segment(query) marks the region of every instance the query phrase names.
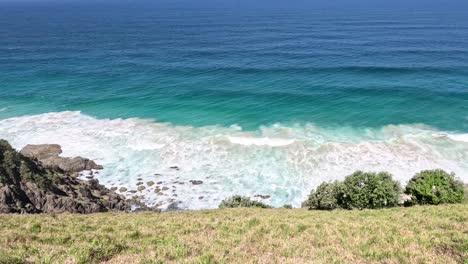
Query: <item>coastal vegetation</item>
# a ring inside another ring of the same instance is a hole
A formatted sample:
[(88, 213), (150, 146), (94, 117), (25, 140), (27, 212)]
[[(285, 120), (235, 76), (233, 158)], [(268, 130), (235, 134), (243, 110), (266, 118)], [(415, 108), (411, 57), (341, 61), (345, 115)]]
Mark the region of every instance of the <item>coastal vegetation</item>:
[(454, 174), (450, 174), (442, 170), (426, 170), (415, 175), (409, 182), (406, 188), (406, 193), (411, 195), (416, 203), (423, 204), (461, 203), (464, 198), (464, 187), (462, 182), (454, 177)]
[(399, 183), (393, 180), (391, 174), (384, 172), (375, 173), (358, 171), (346, 177), (343, 182), (338, 181), (332, 182), (325, 182), (318, 186), (316, 190), (312, 190), (307, 200), (303, 203), (303, 207), (308, 207), (309, 209), (330, 210), (338, 208), (349, 209), (375, 209), (393, 207), (401, 205), (409, 206), (415, 204), (428, 204), (461, 203), (464, 199), (464, 187), (463, 182), (455, 178), (455, 174), (450, 174), (442, 170), (438, 169), (436, 170), (426, 170), (416, 174), (408, 183), (404, 192)]
[(219, 208), (234, 208), (245, 207), (264, 208), (272, 208), (272, 207), (261, 202), (252, 200), (248, 197), (237, 195), (236, 195), (222, 201), (219, 206)]

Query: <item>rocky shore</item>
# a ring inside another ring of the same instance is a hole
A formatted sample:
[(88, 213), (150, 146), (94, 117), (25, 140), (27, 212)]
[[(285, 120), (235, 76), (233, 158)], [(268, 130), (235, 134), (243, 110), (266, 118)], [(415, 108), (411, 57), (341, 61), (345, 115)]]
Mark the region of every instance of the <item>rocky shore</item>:
[(113, 211), (126, 211), (130, 209), (130, 204), (123, 196), (103, 186), (95, 178), (88, 181), (79, 179), (75, 176), (81, 171), (103, 169), (92, 160), (80, 157), (68, 158), (58, 156), (62, 151), (59, 145), (28, 145), (19, 152), (12, 148), (6, 140), (0, 140), (0, 213), (60, 213), (64, 212), (77, 213), (91, 213)]

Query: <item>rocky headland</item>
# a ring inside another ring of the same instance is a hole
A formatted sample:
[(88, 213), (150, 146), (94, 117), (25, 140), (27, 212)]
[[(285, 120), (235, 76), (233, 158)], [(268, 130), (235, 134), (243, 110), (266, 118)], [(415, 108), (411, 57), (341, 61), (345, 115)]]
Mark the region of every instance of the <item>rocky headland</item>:
[(102, 166), (98, 165), (93, 161), (82, 157), (68, 158), (59, 156), (62, 152), (60, 145), (28, 145), (18, 152), (5, 140), (0, 140), (0, 213), (60, 213), (64, 212), (77, 213), (89, 213), (113, 211), (126, 211), (130, 209), (130, 204), (122, 196), (100, 184), (95, 178), (88, 181), (78, 179), (76, 176), (80, 171), (102, 169)]

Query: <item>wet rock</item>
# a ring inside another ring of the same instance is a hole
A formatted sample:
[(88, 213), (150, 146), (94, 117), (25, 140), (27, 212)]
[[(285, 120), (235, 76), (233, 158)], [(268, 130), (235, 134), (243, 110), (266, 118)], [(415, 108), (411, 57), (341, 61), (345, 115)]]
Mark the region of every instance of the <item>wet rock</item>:
[(190, 182), (194, 185), (198, 185), (203, 184), (203, 181), (199, 180), (190, 180)]
[(153, 186), (155, 184), (154, 181), (148, 181), (146, 184), (149, 186)]
[(137, 178), (137, 181), (142, 181), (144, 179), (140, 178)]
[(138, 186), (137, 190), (141, 192), (142, 191), (146, 189), (146, 187), (142, 185)]
[(169, 189), (169, 188), (165, 186), (163, 188), (162, 186), (162, 191), (170, 190)]
[(158, 193), (162, 190), (159, 188), (155, 188), (154, 191), (154, 193)]
[(127, 190), (127, 188), (125, 187), (120, 187), (119, 192), (126, 192)]
[(113, 191), (117, 191), (118, 188), (116, 187), (111, 187), (110, 190)]
[(204, 196), (199, 196), (198, 199), (200, 199), (200, 200), (204, 198)]
[(178, 171), (181, 169), (177, 166), (171, 166), (170, 169), (173, 169)]
[(178, 203), (177, 202), (173, 202), (169, 204), (165, 210), (166, 211), (176, 211), (181, 209), (178, 207)]
[(163, 182), (164, 181), (160, 181), (155, 184), (160, 185), (163, 183)]
[(136, 185), (138, 186), (143, 184), (143, 182), (137, 182)]
[(131, 191), (127, 191), (130, 193), (137, 193), (137, 190), (129, 190)]

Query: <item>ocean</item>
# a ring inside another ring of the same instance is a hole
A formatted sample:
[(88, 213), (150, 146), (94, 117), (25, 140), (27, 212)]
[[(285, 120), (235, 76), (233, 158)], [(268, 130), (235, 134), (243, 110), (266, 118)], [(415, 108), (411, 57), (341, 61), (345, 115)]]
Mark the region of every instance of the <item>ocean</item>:
[[(310, 5), (266, 6), (208, 4), (202, 5), (172, 2), (130, 4), (64, 2), (60, 3), (8, 3), (0, 3), (0, 138), (7, 139), (16, 149), (28, 144), (56, 143), (61, 145), (65, 156), (81, 156), (93, 159), (105, 168), (96, 176), (103, 185), (136, 190), (136, 182), (154, 181), (169, 189), (156, 195), (154, 185), (139, 193), (147, 204), (163, 208), (174, 201), (183, 209), (215, 208), (221, 200), (234, 194), (271, 196), (264, 201), (275, 206), (288, 204), (298, 207), (311, 190), (322, 182), (340, 179), (357, 170), (388, 171), (404, 185), (416, 172), (425, 169), (441, 168), (454, 173), (464, 181), (468, 182), (468, 8), (377, 8), (327, 8)], [(190, 184), (191, 180), (203, 181), (198, 185)], [(135, 194), (122, 192), (130, 197)]]

